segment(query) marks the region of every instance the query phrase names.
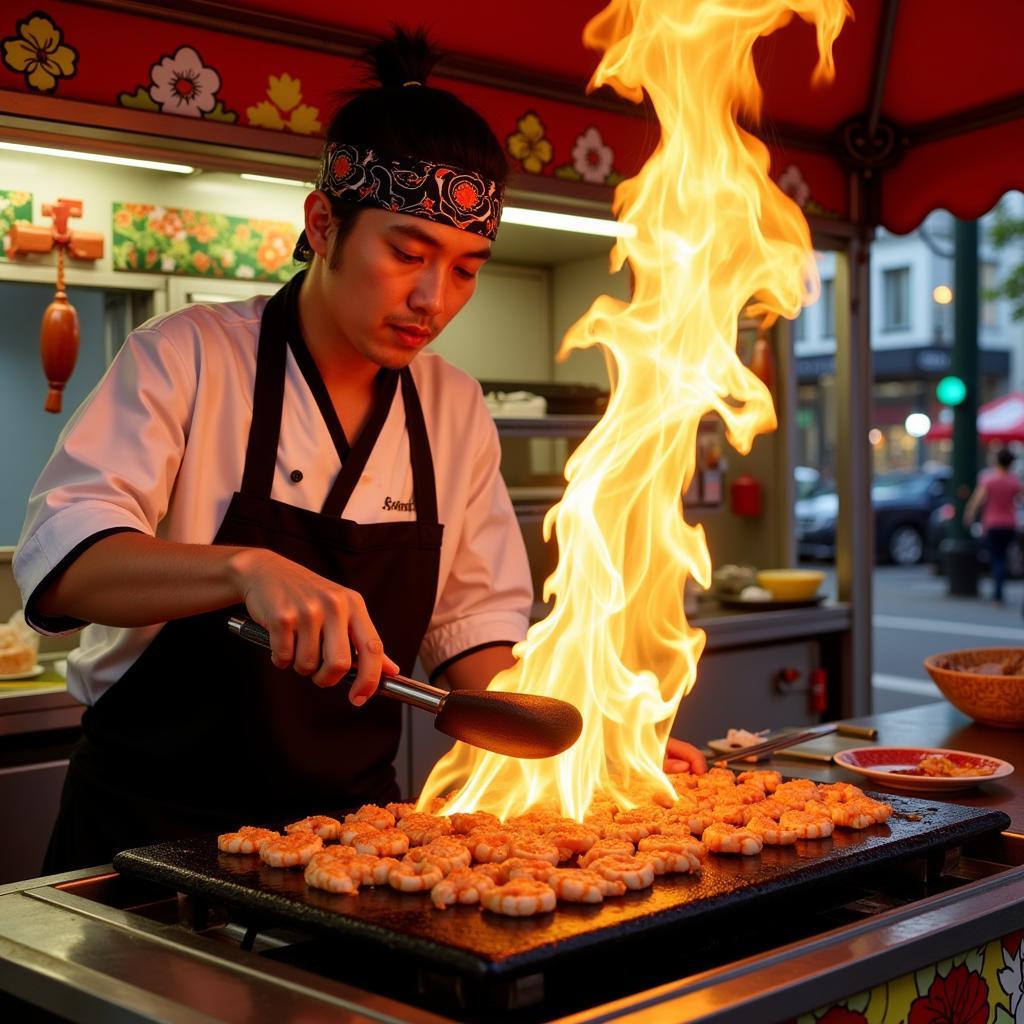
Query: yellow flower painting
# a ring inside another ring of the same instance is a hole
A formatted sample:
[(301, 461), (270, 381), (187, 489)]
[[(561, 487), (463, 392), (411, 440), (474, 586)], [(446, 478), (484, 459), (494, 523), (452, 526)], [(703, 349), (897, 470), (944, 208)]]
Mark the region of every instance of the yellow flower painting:
[(520, 161), (525, 171), (537, 174), (542, 173), (545, 165), (553, 160), (553, 146), (545, 136), (545, 128), (538, 115), (530, 110), (517, 123), (518, 132), (508, 136), (506, 142), (507, 151), (514, 158)]
[(302, 104), (301, 81), (283, 72), (280, 76), (270, 75), (266, 92), (268, 99), (246, 109), (249, 123), (255, 126), (279, 131), (288, 130), (297, 134), (318, 134), (321, 129), (318, 108)]
[(17, 23), (17, 35), (2, 40), (2, 57), (4, 65), (13, 71), (24, 74), (27, 87), (39, 92), (49, 93), (55, 90), (60, 79), (72, 77), (75, 73), (75, 66), (79, 56), (76, 50), (62, 41), (63, 35), (60, 29), (47, 17), (39, 12)]

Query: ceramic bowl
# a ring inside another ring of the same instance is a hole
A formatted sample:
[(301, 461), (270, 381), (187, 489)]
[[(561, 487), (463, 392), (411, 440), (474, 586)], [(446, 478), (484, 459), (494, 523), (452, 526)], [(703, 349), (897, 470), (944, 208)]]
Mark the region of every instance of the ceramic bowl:
[[(961, 711), (981, 724), (1008, 729), (1024, 729), (1024, 648), (979, 648), (932, 655), (924, 660), (924, 666), (946, 699)], [(1011, 668), (1015, 674), (999, 675), (976, 672), (978, 667), (1002, 664)]]
[(818, 570), (794, 569), (775, 569), (771, 570), (762, 570), (757, 573), (758, 586), (770, 592), (775, 601), (793, 601), (810, 600), (816, 595), (825, 578), (825, 573)]

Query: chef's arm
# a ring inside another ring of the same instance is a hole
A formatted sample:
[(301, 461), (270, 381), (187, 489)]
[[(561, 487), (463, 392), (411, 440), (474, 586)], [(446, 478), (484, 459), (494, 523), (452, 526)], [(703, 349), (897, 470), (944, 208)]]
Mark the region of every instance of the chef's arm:
[(104, 537), (83, 551), (66, 569), (33, 598), (36, 611), (50, 619), (68, 618), (118, 627), (148, 626), (244, 603), (251, 617), (270, 631), (273, 663), (311, 677), (318, 686), (333, 686), (351, 667), (353, 649), (359, 655), (358, 675), (349, 692), (349, 700), (360, 706), (375, 690), (382, 670), (397, 674), (399, 667), (387, 657), (361, 596), (267, 549), (214, 545), (194, 545), (164, 541), (142, 533), (122, 532)]
[(443, 671), (442, 678), (450, 689), (469, 689), (484, 690), (498, 673), (514, 666), (516, 662), (511, 646), (498, 645), (485, 647), (455, 660)]

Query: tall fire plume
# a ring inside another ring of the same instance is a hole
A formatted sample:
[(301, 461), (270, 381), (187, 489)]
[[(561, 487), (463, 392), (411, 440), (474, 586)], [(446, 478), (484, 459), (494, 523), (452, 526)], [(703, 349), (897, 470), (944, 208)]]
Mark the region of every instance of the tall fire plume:
[(763, 97), (753, 59), (754, 42), (798, 17), (816, 25), (818, 52), (814, 81), (832, 78), (832, 46), (850, 10), (845, 0), (614, 0), (584, 28), (584, 42), (604, 52), (590, 88), (607, 84), (632, 102), (648, 95), (661, 124), (660, 144), (637, 176), (617, 186), (614, 212), (627, 231), (612, 250), (613, 270), (628, 262), (635, 283), (630, 303), (601, 296), (564, 338), (561, 354), (599, 344), (605, 349), (613, 386), (606, 413), (568, 461), (564, 497), (545, 517), (545, 538), (556, 537), (560, 561), (544, 588), (554, 607), (517, 648), (518, 664), (492, 682), (491, 689), (555, 696), (577, 705), (585, 721), (575, 746), (553, 759), (522, 761), (459, 744), (435, 765), (420, 799), (423, 807), (435, 796), (460, 789), (445, 811), (486, 810), (505, 818), (542, 803), (580, 820), (598, 792), (626, 808), (672, 787), (661, 768), (666, 741), (681, 700), (693, 686), (705, 635), (687, 623), (682, 605), (688, 575), (707, 587), (712, 569), (703, 529), (685, 522), (680, 498), (694, 475), (699, 421), (710, 411), (722, 418), (730, 445), (747, 453), (755, 436), (776, 426), (770, 393), (736, 355), (737, 323), (744, 310), (769, 324), (779, 315), (794, 317), (817, 290), (809, 229), (799, 209), (770, 179), (768, 149), (738, 123), (758, 121)]

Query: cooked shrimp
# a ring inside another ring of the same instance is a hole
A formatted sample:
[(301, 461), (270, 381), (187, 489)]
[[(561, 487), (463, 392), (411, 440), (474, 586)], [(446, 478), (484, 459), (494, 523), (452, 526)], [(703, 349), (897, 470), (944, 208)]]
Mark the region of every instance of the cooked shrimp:
[(393, 802), (385, 805), (385, 809), (393, 815), (396, 823), (404, 817), (408, 815), (416, 812), (416, 803), (412, 802)]
[(502, 864), (505, 877), (509, 880), (524, 878), (540, 881), (544, 881), (557, 869), (550, 861), (537, 858), (513, 857)]
[(471, 854), (466, 845), (451, 837), (441, 837), (425, 845), (409, 851), (406, 859), (414, 861), (422, 859), (431, 860), (438, 864), (446, 875), (457, 869), (468, 868), (471, 862)]
[(354, 813), (346, 815), (344, 819), (345, 823), (350, 824), (358, 822), (367, 822), (378, 829), (383, 830), (395, 827), (396, 821), (395, 815), (388, 809), (372, 804), (365, 804)]
[(453, 832), (458, 834), (467, 835), (479, 829), (497, 829), (501, 828), (501, 822), (495, 815), (485, 812), (477, 812), (473, 813), (455, 813), (450, 816)]
[(554, 871), (547, 879), (547, 884), (553, 888), (559, 901), (582, 903), (600, 903), (607, 896), (619, 896), (626, 892), (626, 884), (620, 880), (609, 880), (597, 872), (585, 869), (562, 868)]
[(358, 855), (350, 859), (342, 861), (361, 885), (374, 886), (384, 885), (388, 883), (390, 871), (401, 864), (397, 859), (390, 857), (379, 857), (372, 855)]
[(357, 852), (353, 847), (339, 844), (334, 844), (323, 848), (315, 853), (310, 860), (310, 864), (333, 860), (350, 860), (358, 856)]
[(308, 831), (300, 831), (278, 838), (264, 840), (259, 847), (259, 855), (262, 860), (273, 867), (294, 867), (307, 865), (313, 855), (323, 848), (323, 841), (320, 836)]
[(351, 845), (359, 854), (372, 855), (379, 857), (399, 857), (408, 852), (410, 845), (408, 836), (396, 828), (388, 828), (381, 830), (377, 830), (373, 833), (367, 833), (356, 836)]
[(482, 863), (498, 863), (508, 859), (512, 854), (513, 833), (505, 830), (477, 830), (467, 836), (467, 845), (475, 861)]
[(508, 880), (506, 865), (507, 861), (500, 863), (490, 863), (476, 864), (472, 866), (471, 870), (484, 875), (497, 884), (505, 884)]
[(830, 814), (803, 810), (792, 810), (783, 813), (779, 821), (779, 827), (788, 831), (795, 831), (798, 839), (811, 840), (825, 838), (833, 833), (834, 825)]
[(715, 803), (711, 809), (711, 814), (715, 822), (725, 823), (736, 826), (745, 826), (754, 813), (753, 805), (724, 800), (721, 802)]
[(505, 884), (486, 891), (481, 895), (481, 902), (484, 908), (490, 912), (510, 916), (528, 916), (551, 911), (555, 908), (557, 900), (555, 891), (545, 883), (526, 878), (517, 878)]
[(737, 778), (739, 783), (756, 785), (768, 794), (773, 794), (782, 781), (782, 776), (778, 771), (761, 769), (763, 770), (751, 770), (740, 772)]
[(634, 844), (641, 839), (658, 832), (659, 828), (658, 824), (649, 820), (645, 822), (626, 822), (621, 824), (618, 818), (613, 822), (600, 828), (601, 839), (612, 840), (625, 840)]
[[(747, 829), (759, 837), (767, 845), (792, 845), (800, 838), (807, 838), (797, 829), (788, 824), (784, 825), (772, 818), (762, 815), (755, 814), (746, 825)], [(802, 814), (805, 812), (787, 812), (791, 814), (796, 813)]]
[(760, 786), (750, 783), (739, 783), (730, 790), (725, 790), (725, 798), (730, 802), (738, 802), (746, 804), (752, 804), (761, 801), (765, 798), (765, 792)]
[(454, 871), (433, 886), (430, 893), (432, 902), (439, 909), (444, 909), (456, 903), (463, 904), (474, 904), (480, 901), (482, 893), (496, 887), (498, 883), (488, 875), (476, 870), (465, 868), (461, 868)]
[(306, 866), (304, 877), (306, 884), (311, 887), (334, 893), (351, 894), (357, 893), (360, 885), (359, 874), (351, 870), (352, 859), (340, 858), (314, 858)]
[(677, 793), (681, 794), (688, 790), (692, 790), (697, 788), (700, 776), (695, 775), (689, 772), (684, 772), (680, 773), (669, 773), (667, 777), (670, 783)]
[(828, 784), (819, 784), (817, 788), (819, 796), (829, 803), (844, 803), (857, 798), (865, 797), (863, 790), (853, 784), (842, 782)]
[(845, 803), (835, 803), (827, 805), (834, 824), (840, 828), (860, 829), (882, 823), (888, 819), (892, 812), (892, 806), (868, 797), (863, 797), (850, 800)]
[(265, 840), (276, 838), (280, 838), (280, 832), (252, 826), (243, 826), (236, 832), (230, 832), (218, 836), (218, 850), (225, 853), (242, 854), (250, 854), (258, 852), (260, 844)]
[(776, 789), (773, 795), (778, 802), (785, 803), (793, 807), (802, 808), (805, 803), (810, 800), (820, 800), (816, 784), (810, 780), (804, 779), (797, 779), (781, 783)]
[(319, 836), (326, 841), (338, 840), (341, 830), (341, 824), (336, 818), (320, 815), (313, 815), (285, 826), (285, 833), (290, 834), (300, 832), (311, 832)]
[(413, 863), (404, 860), (391, 868), (388, 874), (388, 883), (392, 888), (404, 892), (418, 892), (432, 889), (444, 876), (442, 869), (434, 861), (424, 860), (418, 863)]
[(360, 822), (348, 823), (341, 825), (339, 839), (343, 845), (352, 845), (361, 840), (369, 840), (381, 831), (367, 821)]
[(656, 873), (654, 859), (645, 855), (617, 856), (600, 857), (590, 862), (588, 868), (610, 880), (623, 882), (627, 889), (634, 890), (644, 889), (652, 885)]
[(748, 856), (759, 854), (764, 846), (760, 836), (744, 827), (738, 827), (720, 822), (715, 822), (703, 831), (702, 840), (708, 850), (721, 854), (737, 854)]
[(777, 821), (784, 812), (795, 809), (793, 805), (779, 800), (774, 797), (769, 797), (754, 805), (754, 813), (759, 816), (771, 818)]
[(575, 854), (581, 854), (590, 849), (599, 838), (599, 832), (585, 825), (574, 823), (570, 825), (558, 825), (544, 834), (544, 838), (555, 845), (559, 853), (559, 862), (568, 860)]
[(691, 837), (670, 837), (661, 835), (648, 837), (640, 842), (638, 852), (650, 857), (654, 863), (656, 874), (677, 873), (695, 873), (700, 871), (702, 861), (706, 855), (706, 850), (701, 842)]
[(432, 814), (413, 813), (403, 817), (397, 822), (397, 827), (408, 835), (412, 846), (424, 845), (438, 838), (448, 835), (452, 832), (452, 824), (449, 818)]
[(589, 868), (593, 861), (602, 857), (611, 856), (631, 856), (635, 851), (635, 845), (628, 840), (616, 839), (601, 839), (594, 843), (590, 850), (580, 856), (578, 863), (581, 868)]
[(548, 861), (553, 865), (557, 865), (561, 859), (558, 847), (552, 842), (540, 836), (532, 836), (525, 834), (513, 835), (511, 851), (513, 857), (518, 858), (538, 859)]

